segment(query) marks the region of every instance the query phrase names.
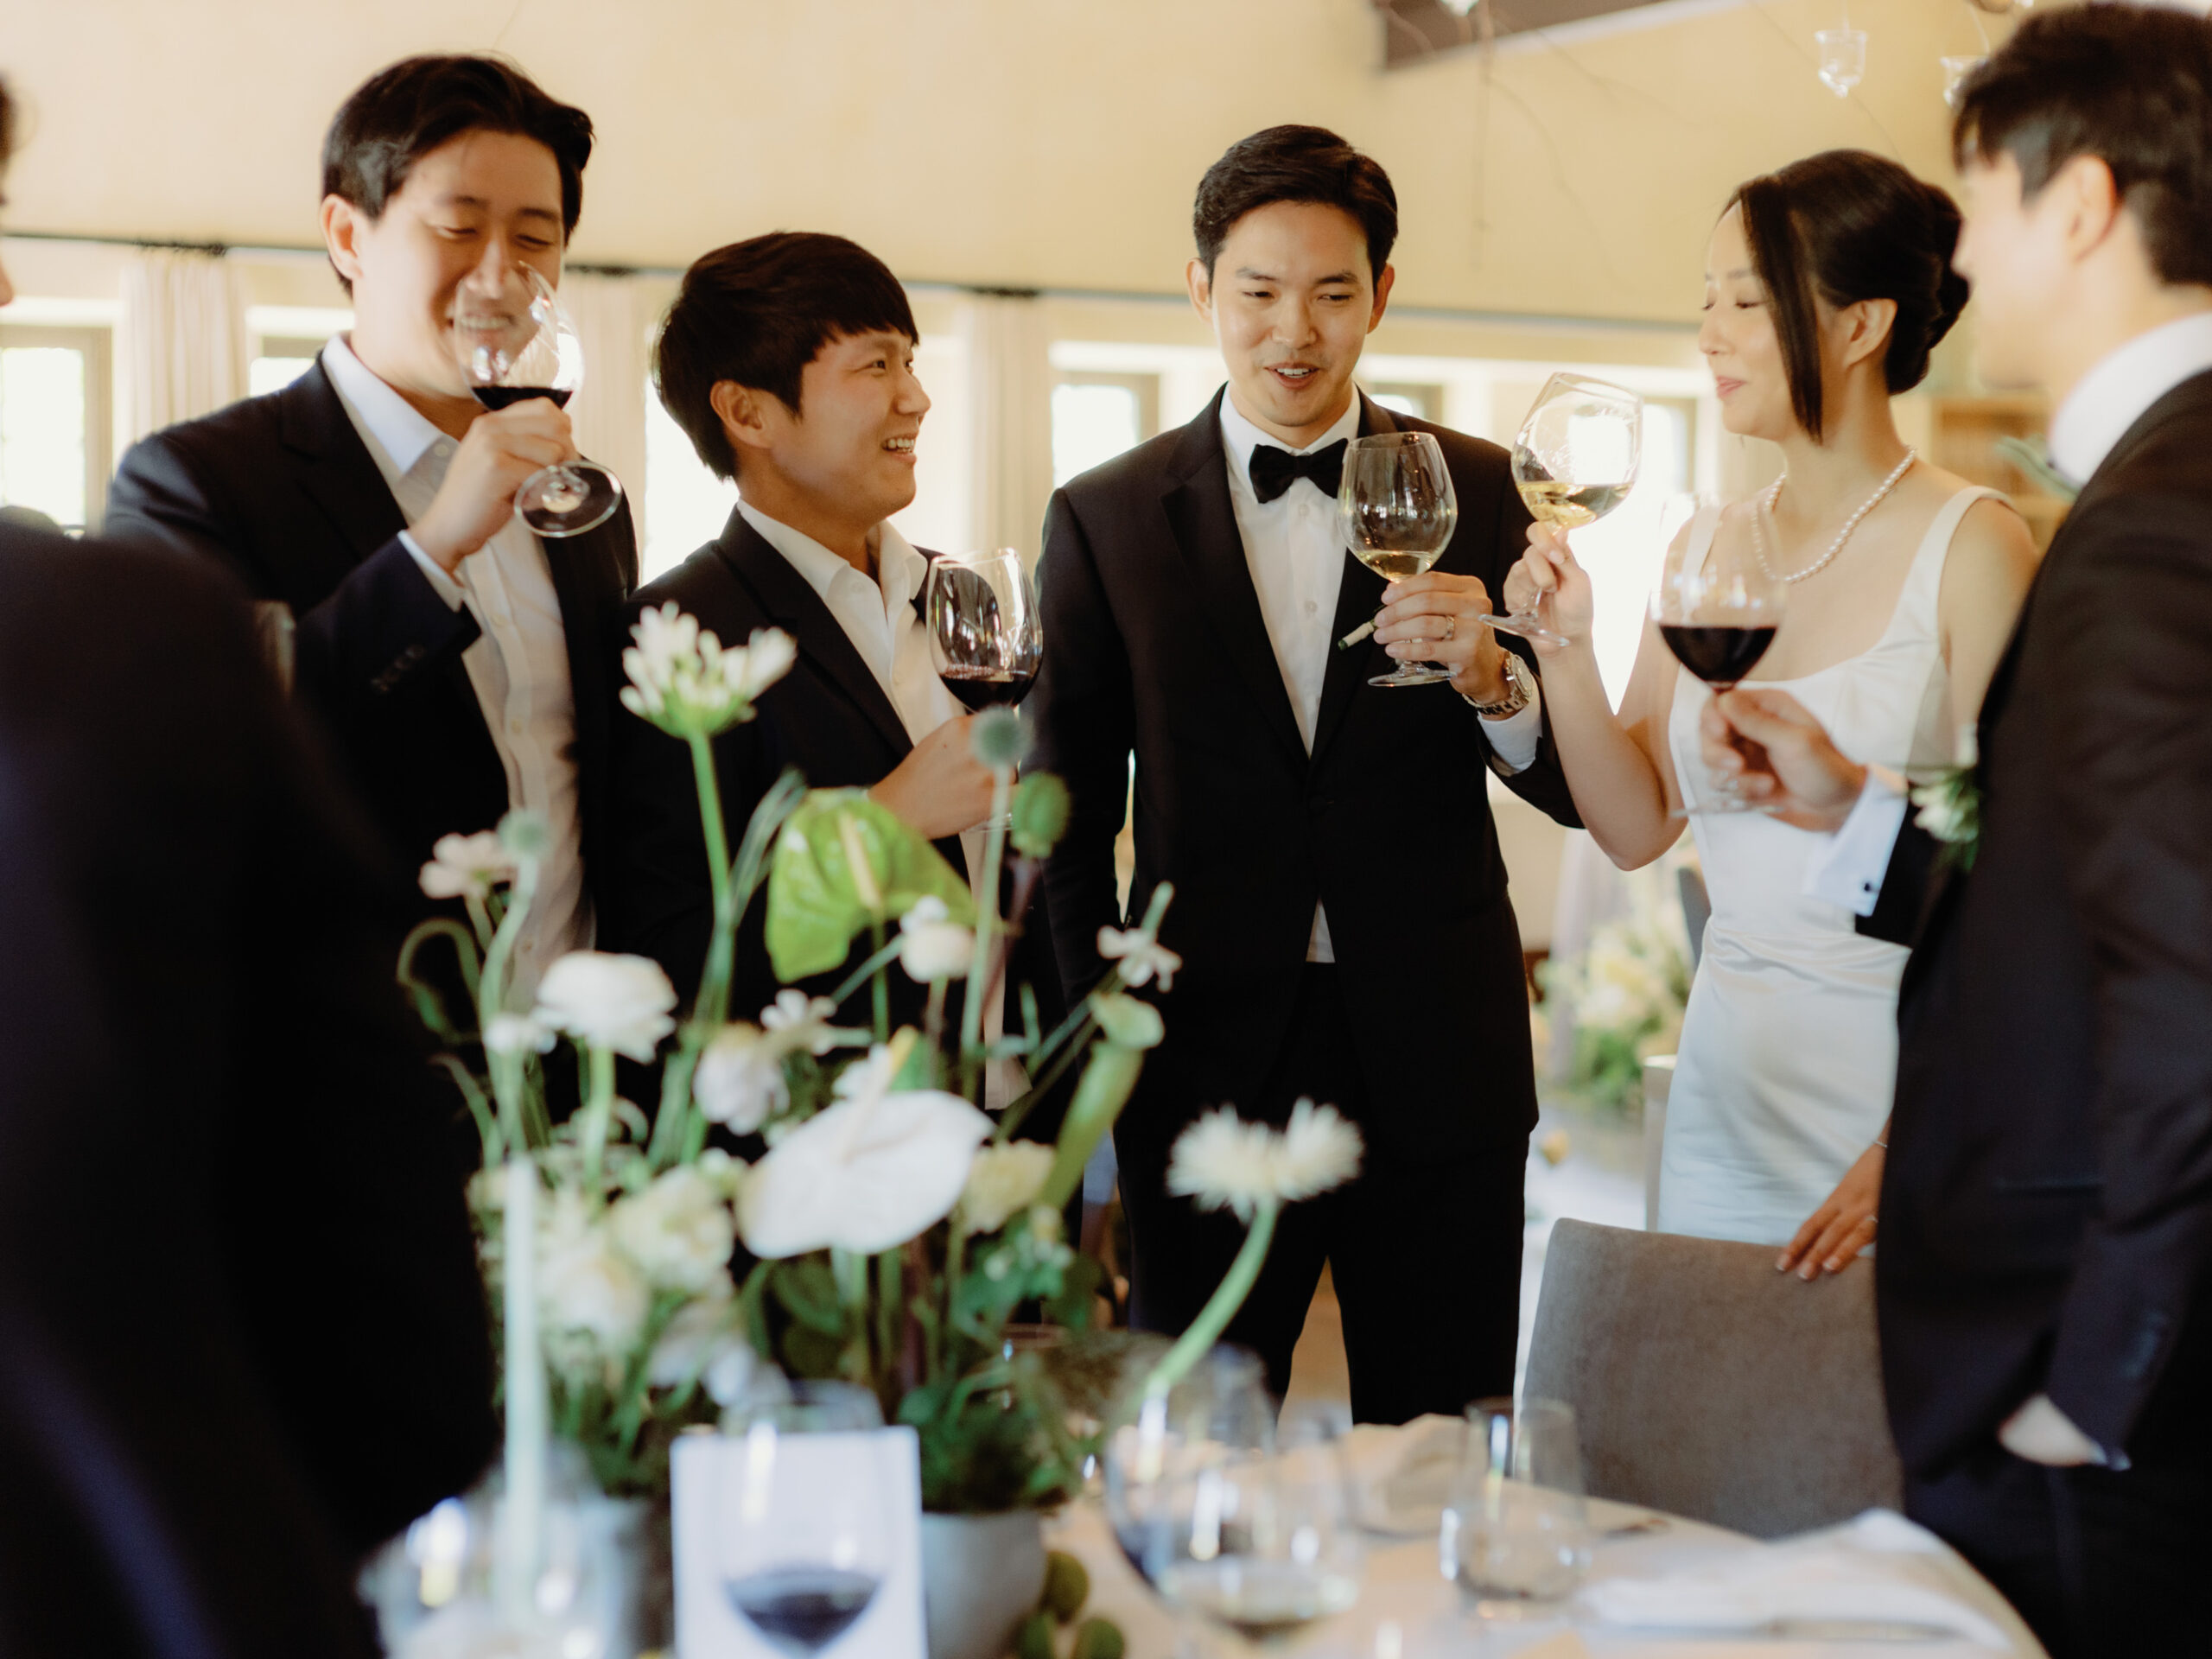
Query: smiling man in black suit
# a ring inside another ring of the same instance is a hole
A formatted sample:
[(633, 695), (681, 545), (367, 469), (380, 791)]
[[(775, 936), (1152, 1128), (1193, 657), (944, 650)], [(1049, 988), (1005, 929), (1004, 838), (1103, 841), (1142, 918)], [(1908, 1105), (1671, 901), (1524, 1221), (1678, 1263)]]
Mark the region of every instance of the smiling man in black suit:
[(556, 956), (593, 942), (588, 876), (601, 860), (612, 656), (621, 601), (636, 580), (636, 548), (626, 507), (595, 531), (543, 542), (512, 516), (514, 493), (542, 466), (575, 456), (568, 416), (543, 398), (490, 414), (469, 395), (450, 340), (455, 296), (472, 276), (527, 264), (556, 284), (594, 140), (589, 119), (496, 58), (410, 58), (359, 87), (335, 117), (325, 143), (321, 222), (330, 260), (353, 299), (355, 322), (290, 387), (151, 435), (125, 455), (111, 489), (105, 528), (115, 537), (156, 541), (217, 562), (260, 601), (282, 602), (296, 616), (298, 682), (385, 837), (388, 855), (411, 873), (442, 834), (488, 829), (512, 806), (543, 812), (554, 836), (517, 964), (525, 990)]
[[(1229, 1334), (1260, 1351), (1277, 1392), (1325, 1260), (1341, 1298), (1355, 1414), (1389, 1423), (1512, 1388), (1528, 1135), (1536, 1116), (1522, 956), (1486, 793), (1493, 766), (1512, 789), (1568, 823), (1572, 801), (1542, 729), (1533, 668), (1479, 624), (1528, 525), (1499, 448), (1379, 407), (1352, 384), (1362, 346), (1389, 303), (1397, 206), (1383, 168), (1330, 131), (1288, 125), (1233, 145), (1198, 187), (1189, 292), (1221, 344), (1230, 385), (1198, 418), (1069, 483), (1052, 500), (1040, 574), (1046, 648), (1034, 706), (1039, 763), (1067, 779), (1074, 819), (1047, 875), (1053, 930), (1071, 995), (1097, 981), (1099, 930), (1122, 922), (1112, 854), (1135, 763), (1135, 907), (1161, 880), (1176, 884), (1164, 939), (1185, 958), (1167, 1010), (1167, 1034), (1115, 1133), (1135, 1257), (1134, 1319), (1148, 1329), (1180, 1331), (1221, 1280), (1241, 1236), (1225, 1215), (1200, 1216), (1164, 1190), (1169, 1147), (1201, 1109), (1221, 1102), (1280, 1123), (1301, 1095), (1338, 1105), (1363, 1128), (1368, 1160), (1355, 1184), (1285, 1214), (1268, 1268)], [(1336, 533), (1333, 500), (1348, 438), (1403, 429), (1433, 434), (1452, 474), (1459, 528), (1432, 572), (1389, 588), (1353, 560)], [(1369, 679), (1409, 658), (1450, 666), (1452, 684), (1382, 690)], [(1371, 644), (1337, 650), (1332, 643), (1380, 613)]]

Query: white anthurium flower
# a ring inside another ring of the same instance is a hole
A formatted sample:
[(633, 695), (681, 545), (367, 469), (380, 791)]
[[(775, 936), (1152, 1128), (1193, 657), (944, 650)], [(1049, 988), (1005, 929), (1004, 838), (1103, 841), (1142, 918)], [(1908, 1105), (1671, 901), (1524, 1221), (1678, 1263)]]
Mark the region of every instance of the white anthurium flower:
[(1357, 1129), (1332, 1107), (1300, 1099), (1282, 1131), (1240, 1120), (1228, 1106), (1208, 1112), (1179, 1135), (1172, 1149), (1166, 1184), (1171, 1195), (1193, 1198), (1203, 1210), (1229, 1209), (1248, 1223), (1257, 1211), (1307, 1198), (1344, 1183), (1357, 1173), (1364, 1147)]
[(534, 1019), (598, 1047), (610, 1049), (640, 1063), (651, 1061), (661, 1039), (675, 1028), (676, 991), (658, 963), (643, 957), (575, 950), (556, 959), (541, 980)]
[(1183, 966), (1180, 955), (1162, 946), (1144, 929), (1119, 930), (1108, 926), (1100, 928), (1097, 944), (1101, 956), (1109, 961), (1119, 961), (1123, 982), (1132, 987), (1142, 986), (1156, 977), (1163, 991), (1171, 990), (1173, 976)]
[(418, 881), (425, 895), (435, 899), (487, 896), (497, 887), (514, 879), (516, 868), (497, 830), (484, 830), (473, 835), (447, 834), (434, 842), (432, 861), (422, 866)]
[(587, 1338), (604, 1354), (626, 1352), (642, 1333), (651, 1300), (645, 1278), (615, 1246), (605, 1225), (590, 1215), (580, 1193), (557, 1192), (541, 1236), (539, 1265), (540, 1302), (543, 1317), (553, 1335)]
[(694, 1096), (704, 1116), (741, 1135), (756, 1132), (771, 1115), (789, 1106), (789, 1088), (782, 1065), (786, 1049), (774, 1034), (741, 1020), (725, 1027), (702, 1052), (693, 1078)]
[(754, 631), (744, 648), (724, 648), (717, 636), (672, 602), (641, 613), (632, 631), (634, 645), (622, 654), (629, 683), (619, 694), (625, 708), (676, 735), (710, 734), (750, 715), (752, 702), (790, 671), (796, 659), (796, 642), (779, 629)]
[(618, 1244), (656, 1290), (675, 1290), (698, 1295), (728, 1277), (727, 1268), (734, 1246), (735, 1228), (731, 1209), (713, 1181), (693, 1167), (680, 1166), (664, 1172), (643, 1190), (623, 1198), (613, 1207), (608, 1224)]
[(1054, 1164), (1055, 1147), (1029, 1141), (1014, 1141), (1002, 1145), (987, 1146), (976, 1151), (959, 1205), (969, 1231), (978, 1234), (994, 1233), (1032, 1205)]
[(880, 1047), (838, 1078), (838, 1101), (785, 1135), (749, 1173), (740, 1202), (740, 1232), (750, 1250), (764, 1259), (780, 1259), (828, 1247), (874, 1255), (899, 1246), (946, 1217), (962, 1197), (977, 1148), (993, 1133), (989, 1118), (961, 1097), (935, 1089), (887, 1092), (899, 1051)]
[(964, 976), (968, 973), (975, 945), (972, 931), (950, 921), (949, 910), (943, 899), (932, 894), (919, 899), (900, 920), (899, 960), (906, 973), (918, 982), (929, 983)]
[(787, 988), (779, 992), (775, 1002), (762, 1010), (761, 1026), (778, 1042), (783, 1053), (794, 1053), (804, 1050), (818, 1057), (841, 1046), (854, 1046), (868, 1043), (869, 1034), (865, 1031), (836, 1027), (830, 1023), (836, 1012), (836, 1006), (828, 997), (810, 997), (801, 990)]
[(529, 1016), (508, 1013), (494, 1015), (483, 1033), (483, 1045), (488, 1052), (502, 1055), (550, 1052), (557, 1040), (557, 1034), (552, 1028)]

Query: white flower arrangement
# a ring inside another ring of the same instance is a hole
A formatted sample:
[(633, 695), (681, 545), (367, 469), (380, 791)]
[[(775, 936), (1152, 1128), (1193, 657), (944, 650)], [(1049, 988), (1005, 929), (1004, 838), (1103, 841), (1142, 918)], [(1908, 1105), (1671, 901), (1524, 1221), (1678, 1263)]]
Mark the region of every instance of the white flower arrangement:
[(422, 891), (431, 899), (488, 898), (495, 888), (512, 880), (517, 868), (495, 830), (469, 835), (448, 834), (439, 838), (433, 846), (433, 860), (422, 867), (419, 880)]
[(623, 707), (675, 736), (710, 735), (749, 715), (753, 702), (787, 673), (796, 662), (796, 643), (779, 629), (755, 631), (744, 648), (728, 649), (671, 601), (658, 609), (642, 612), (632, 632), (635, 644), (622, 654), (629, 684), (619, 692)]
[(1100, 929), (1096, 945), (1102, 958), (1121, 963), (1121, 980), (1130, 987), (1141, 987), (1157, 977), (1162, 991), (1172, 989), (1173, 976), (1183, 966), (1180, 955), (1159, 944), (1153, 931), (1143, 927), (1126, 931), (1106, 926)]
[(963, 1221), (973, 1233), (994, 1233), (1033, 1205), (1052, 1167), (1056, 1153), (1052, 1147), (1029, 1141), (1012, 1141), (1001, 1145), (985, 1146), (976, 1153), (959, 1203)]
[(575, 950), (554, 961), (539, 983), (535, 1019), (540, 1025), (566, 1033), (588, 1045), (607, 1049), (641, 1063), (652, 1061), (661, 1040), (675, 1029), (676, 991), (659, 965), (647, 957)]
[(949, 909), (942, 899), (933, 894), (924, 896), (900, 920), (899, 955), (902, 968), (916, 982), (932, 983), (967, 975), (974, 946), (974, 931), (950, 921)]

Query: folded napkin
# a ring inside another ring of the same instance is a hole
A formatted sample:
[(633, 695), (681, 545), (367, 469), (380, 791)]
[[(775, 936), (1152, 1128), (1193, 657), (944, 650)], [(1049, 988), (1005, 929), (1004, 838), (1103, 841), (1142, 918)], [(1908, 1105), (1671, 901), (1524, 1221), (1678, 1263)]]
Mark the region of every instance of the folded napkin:
[(1851, 1522), (1777, 1544), (1747, 1544), (1659, 1579), (1608, 1579), (1589, 1584), (1581, 1593), (1585, 1606), (1603, 1624), (1652, 1629), (1755, 1629), (1779, 1621), (1910, 1624), (1936, 1626), (2000, 1651), (2010, 1646), (2006, 1633), (1962, 1600), (1943, 1545), (1932, 1535), (1894, 1512), (1875, 1509)]
[(1344, 1442), (1344, 1457), (1355, 1494), (1358, 1523), (1370, 1531), (1405, 1537), (1436, 1535), (1458, 1468), (1466, 1428), (1460, 1419), (1428, 1414), (1399, 1428), (1364, 1425), (1354, 1428)]

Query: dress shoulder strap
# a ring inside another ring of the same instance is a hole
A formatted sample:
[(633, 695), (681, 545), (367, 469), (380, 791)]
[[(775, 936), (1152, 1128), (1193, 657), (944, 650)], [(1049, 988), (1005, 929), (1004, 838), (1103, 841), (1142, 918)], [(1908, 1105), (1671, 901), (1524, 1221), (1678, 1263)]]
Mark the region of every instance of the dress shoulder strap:
[(1693, 575), (1701, 570), (1716, 538), (1723, 509), (1719, 504), (1709, 502), (1700, 506), (1690, 524), (1684, 553), (1683, 569)]
[(1940, 509), (1925, 534), (1909, 571), (1898, 601), (1898, 620), (1909, 620), (1926, 632), (1935, 631), (1942, 575), (1958, 529), (1967, 512), (1981, 499), (2009, 500), (2002, 492), (1986, 486), (1971, 486), (1955, 493)]

